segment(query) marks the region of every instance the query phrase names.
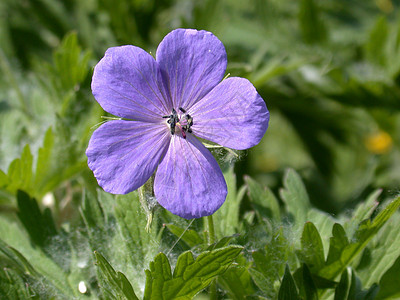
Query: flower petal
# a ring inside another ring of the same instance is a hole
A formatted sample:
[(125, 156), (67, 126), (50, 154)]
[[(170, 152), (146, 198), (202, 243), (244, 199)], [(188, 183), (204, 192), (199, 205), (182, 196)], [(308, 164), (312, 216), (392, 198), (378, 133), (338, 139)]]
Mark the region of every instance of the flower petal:
[(90, 140), (86, 153), (89, 167), (93, 172), (100, 186), (106, 191), (115, 194), (126, 194), (142, 186), (151, 176), (167, 150), (169, 143), (169, 133), (165, 126), (157, 126), (153, 124), (133, 121), (128, 121), (119, 120), (106, 122), (94, 132)]
[(239, 150), (247, 149), (258, 144), (268, 128), (269, 118), (269, 112), (264, 101), (257, 92), (253, 85), (247, 79), (234, 77), (224, 80), (188, 111), (193, 118), (193, 124), (192, 128), (193, 134), (199, 137), (219, 144), (226, 147)]
[(159, 120), (159, 116), (170, 114), (171, 110), (171, 105), (164, 87), (160, 70), (157, 63), (152, 56), (140, 48), (133, 46), (122, 46), (108, 49), (105, 55), (95, 67), (92, 82), (92, 92), (95, 98), (105, 111), (117, 116), (131, 119), (151, 122)]
[(194, 137), (188, 133), (186, 140), (178, 136), (172, 136), (170, 146), (166, 155), (157, 169), (154, 186), (156, 199), (162, 206), (171, 212), (186, 219), (197, 218), (213, 214), (224, 202), (227, 194), (227, 187), (224, 178), (216, 160), (208, 150)]
[(156, 59), (168, 79), (171, 98), (175, 109), (182, 107), (186, 110), (205, 95), (222, 80), (226, 69), (227, 61), (226, 51), (220, 40), (211, 33), (206, 31), (199, 31), (191, 29), (177, 29), (168, 34), (159, 45), (156, 55)]

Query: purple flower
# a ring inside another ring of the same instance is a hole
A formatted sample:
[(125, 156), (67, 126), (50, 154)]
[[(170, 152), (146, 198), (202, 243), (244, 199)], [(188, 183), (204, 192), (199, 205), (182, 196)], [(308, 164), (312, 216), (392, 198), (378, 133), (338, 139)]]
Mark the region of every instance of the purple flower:
[(155, 171), (154, 191), (157, 201), (165, 208), (175, 214), (187, 219), (196, 218), (213, 214), (224, 203), (227, 193), (227, 187), (222, 173), (214, 157), (196, 137), (209, 140), (225, 147), (241, 150), (249, 148), (259, 143), (268, 126), (269, 113), (263, 100), (249, 81), (242, 78), (232, 77), (222, 81), (226, 69), (227, 59), (223, 44), (210, 32), (187, 29), (177, 29), (168, 34), (159, 45), (155, 59), (145, 51), (135, 46), (125, 46), (110, 48), (95, 68), (92, 81), (92, 91), (95, 98), (105, 111), (128, 120), (115, 120), (105, 123), (93, 133), (87, 150), (88, 164), (99, 184), (105, 191), (116, 194), (125, 194), (137, 189), (145, 183)]

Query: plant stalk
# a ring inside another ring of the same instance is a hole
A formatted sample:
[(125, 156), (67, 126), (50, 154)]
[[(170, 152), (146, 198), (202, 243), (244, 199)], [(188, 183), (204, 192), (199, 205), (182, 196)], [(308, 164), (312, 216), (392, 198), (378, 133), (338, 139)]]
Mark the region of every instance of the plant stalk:
[[(211, 245), (215, 243), (215, 231), (214, 227), (213, 216), (211, 215), (209, 216), (207, 216), (208, 230), (208, 244)], [(217, 287), (216, 280), (214, 280), (210, 285), (209, 293), (210, 297), (210, 300), (216, 300), (217, 298)]]

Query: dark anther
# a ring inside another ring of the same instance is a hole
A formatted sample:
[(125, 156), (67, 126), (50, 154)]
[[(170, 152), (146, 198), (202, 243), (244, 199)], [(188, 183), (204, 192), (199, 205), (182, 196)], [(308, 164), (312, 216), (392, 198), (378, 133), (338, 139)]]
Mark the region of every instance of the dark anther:
[(170, 119), (166, 122), (169, 124), (170, 124), (170, 131), (173, 136), (175, 134), (175, 130), (176, 124), (177, 122), (178, 124), (179, 120), (177, 113), (175, 109), (172, 109), (172, 113), (171, 115), (163, 116), (163, 118), (168, 118)]
[(185, 117), (187, 121), (187, 125), (185, 126), (188, 128), (186, 128), (188, 132), (192, 132), (188, 130), (190, 129), (190, 128), (193, 124), (193, 119), (190, 115), (186, 113), (186, 110), (181, 107), (179, 107), (179, 110), (184, 113), (185, 113)]

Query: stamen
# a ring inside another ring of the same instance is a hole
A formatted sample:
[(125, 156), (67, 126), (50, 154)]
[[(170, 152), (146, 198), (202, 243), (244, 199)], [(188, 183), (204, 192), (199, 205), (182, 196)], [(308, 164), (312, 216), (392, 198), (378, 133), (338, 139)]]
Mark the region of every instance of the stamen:
[(168, 118), (167, 123), (168, 124), (170, 124), (170, 130), (172, 136), (176, 133), (176, 127), (178, 127), (179, 128), (183, 138), (186, 139), (186, 132), (192, 133), (192, 129), (190, 128), (193, 124), (193, 118), (188, 114), (187, 114), (186, 110), (181, 107), (179, 107), (179, 109), (184, 115), (179, 116), (174, 108), (172, 110), (172, 114), (170, 115), (163, 116), (163, 118)]

